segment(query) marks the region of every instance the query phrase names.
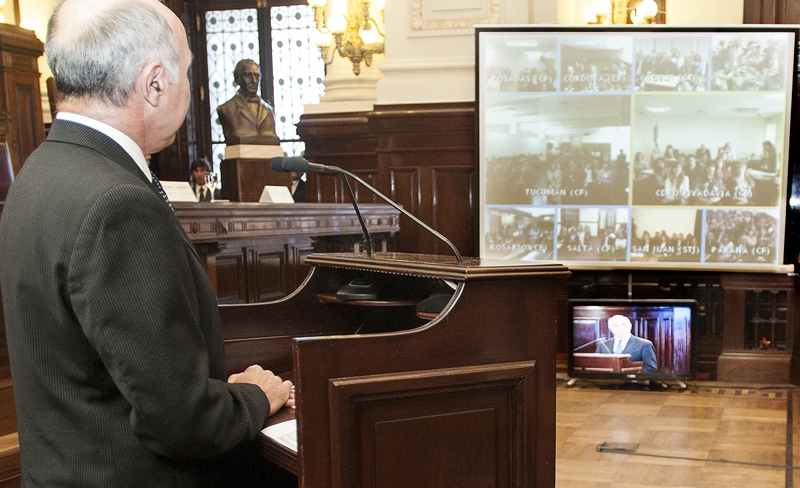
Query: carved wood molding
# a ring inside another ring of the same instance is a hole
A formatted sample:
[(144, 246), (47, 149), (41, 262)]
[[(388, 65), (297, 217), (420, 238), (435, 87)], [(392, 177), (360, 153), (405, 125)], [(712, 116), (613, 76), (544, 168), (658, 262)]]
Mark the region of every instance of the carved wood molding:
[[(488, 1), (488, 15), (481, 17), (448, 18), (434, 19), (426, 19), (424, 6), (435, 0), (412, 0), (411, 4), (412, 8), (412, 30), (417, 31), (452, 30), (469, 28), (477, 24), (496, 24), (500, 23), (500, 0), (482, 0), (484, 3)], [(464, 13), (469, 12), (465, 8)]]
[[(344, 204), (278, 204), (266, 205), (254, 203), (225, 203), (205, 204), (173, 202), (175, 212), (190, 240), (195, 243), (234, 239), (289, 235), (317, 236), (351, 234), (361, 235), (362, 230), (352, 206)], [(381, 233), (399, 231), (399, 212), (387, 205), (372, 204), (359, 206), (370, 232)]]

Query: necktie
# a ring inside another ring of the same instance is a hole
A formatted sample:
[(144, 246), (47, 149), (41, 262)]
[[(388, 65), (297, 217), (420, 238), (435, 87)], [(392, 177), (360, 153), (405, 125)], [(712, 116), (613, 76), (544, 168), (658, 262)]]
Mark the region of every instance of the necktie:
[(613, 351), (614, 354), (621, 354), (622, 352), (622, 341), (618, 339), (619, 340), (615, 340)]
[(164, 201), (168, 204), (170, 208), (174, 210), (170, 202), (168, 197), (156, 175), (151, 171), (152, 181), (153, 186), (154, 186)]

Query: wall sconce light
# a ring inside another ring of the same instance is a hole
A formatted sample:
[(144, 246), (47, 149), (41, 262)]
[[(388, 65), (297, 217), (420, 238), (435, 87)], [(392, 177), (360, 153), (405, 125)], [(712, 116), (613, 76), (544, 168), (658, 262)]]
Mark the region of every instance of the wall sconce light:
[[(373, 55), (384, 53), (384, 34), (379, 27), (383, 24), (384, 6), (384, 0), (376, 0), (372, 3), (368, 0), (308, 0), (309, 5), (314, 8), (316, 25), (318, 32), (315, 42), (321, 51), (322, 57), (326, 65), (331, 63), (336, 52), (342, 57), (351, 61), (353, 65), (353, 72), (357, 77), (360, 73), (362, 60), (367, 67), (371, 66)], [(370, 5), (380, 10), (380, 25), (370, 14)], [(327, 2), (331, 2), (330, 13), (326, 19), (325, 14)], [(330, 49), (333, 40), (335, 43), (335, 50)]]
[(658, 13), (658, 6), (654, 0), (643, 0), (636, 8), (631, 11), (631, 20), (633, 24), (651, 24), (655, 22), (655, 19)]
[(584, 11), (585, 20), (589, 24), (600, 24), (604, 23), (606, 18), (611, 14), (611, 2), (608, 0), (594, 0)]

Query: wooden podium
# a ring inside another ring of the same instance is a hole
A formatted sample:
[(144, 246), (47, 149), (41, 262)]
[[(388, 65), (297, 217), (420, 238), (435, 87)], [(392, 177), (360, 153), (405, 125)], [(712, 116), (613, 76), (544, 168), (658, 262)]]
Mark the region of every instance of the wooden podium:
[[(297, 453), (261, 433), (264, 457), (297, 476), (300, 487), (406, 487), (417, 486), (468, 487), (527, 487), (550, 488), (555, 487), (555, 403), (556, 293), (565, 286), (569, 271), (561, 265), (467, 259), (462, 263), (444, 256), (379, 253), (369, 257), (364, 254), (311, 254), (305, 261), (313, 266), (304, 285), (285, 299), (269, 303), (220, 306), (228, 372), (236, 372), (255, 362), (293, 380), (297, 388), (297, 408), (280, 411), (270, 423), (297, 419)], [(356, 277), (374, 282), (378, 291), (376, 300), (342, 300), (336, 291)], [(424, 309), (429, 296), (453, 294), (440, 312)]]
[(643, 361), (630, 361), (631, 354), (580, 353), (573, 353), (574, 365), (574, 370), (579, 371), (605, 372), (626, 373), (639, 373), (643, 371)]

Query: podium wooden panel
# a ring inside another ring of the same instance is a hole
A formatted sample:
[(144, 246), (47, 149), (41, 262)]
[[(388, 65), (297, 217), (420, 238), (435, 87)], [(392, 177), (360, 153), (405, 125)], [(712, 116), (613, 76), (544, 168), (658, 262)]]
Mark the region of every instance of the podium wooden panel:
[[(221, 306), (227, 365), (231, 373), (255, 362), (294, 379), (297, 388), (298, 454), (261, 435), (265, 458), (296, 474), (302, 487), (403, 487), (414, 486), (475, 487), (553, 487), (555, 483), (555, 379), (556, 295), (570, 273), (561, 265), (467, 259), (460, 264), (448, 256), (377, 253), (370, 257), (363, 254), (312, 254), (305, 259), (313, 268), (304, 286), (285, 299), (270, 303)], [(336, 290), (356, 277), (373, 279), (380, 291), (377, 302), (336, 300)], [(415, 305), (434, 293), (449, 289), (448, 281), (456, 287), (451, 300), (433, 320), (419, 317)], [(293, 417), (294, 411), (283, 411), (272, 422)]]
[(577, 371), (608, 372), (623, 373), (629, 372), (632, 373), (643, 371), (643, 361), (630, 361), (630, 354), (613, 354), (591, 353), (573, 353), (574, 364), (573, 368)]

